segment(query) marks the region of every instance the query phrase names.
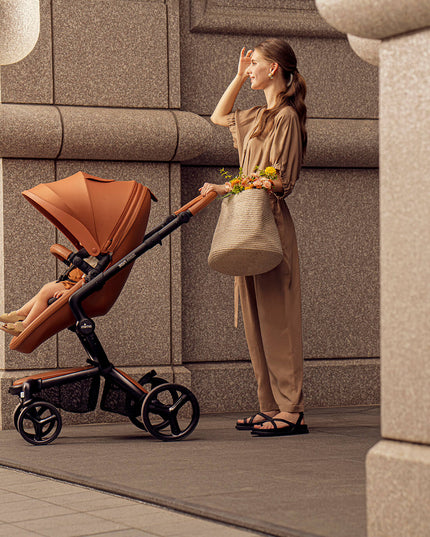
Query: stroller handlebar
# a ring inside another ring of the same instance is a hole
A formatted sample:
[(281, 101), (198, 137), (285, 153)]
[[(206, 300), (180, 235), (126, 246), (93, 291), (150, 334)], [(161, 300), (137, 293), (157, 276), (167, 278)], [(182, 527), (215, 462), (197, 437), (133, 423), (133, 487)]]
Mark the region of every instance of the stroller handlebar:
[(184, 211), (189, 210), (193, 216), (194, 215), (211, 203), (217, 196), (216, 192), (211, 192), (204, 196), (200, 195), (195, 198), (186, 204), (173, 214), (177, 215)]

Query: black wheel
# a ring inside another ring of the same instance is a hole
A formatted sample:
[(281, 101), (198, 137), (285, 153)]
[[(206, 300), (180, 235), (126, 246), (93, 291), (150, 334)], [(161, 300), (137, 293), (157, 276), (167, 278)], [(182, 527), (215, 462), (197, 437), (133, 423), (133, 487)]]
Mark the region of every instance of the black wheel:
[(150, 391), (144, 401), (142, 407), (142, 421), (147, 431), (155, 437), (162, 440), (169, 441), (178, 440), (186, 437), (194, 430), (198, 423), (200, 414), (199, 404), (193, 393), (187, 388), (180, 385), (167, 383), (159, 386)]
[[(168, 383), (168, 381), (160, 377), (152, 376), (146, 374), (138, 380), (138, 383), (145, 389), (149, 392), (154, 388), (160, 385)], [(139, 414), (134, 416), (132, 415), (128, 416), (131, 422), (137, 427), (142, 430), (147, 430), (141, 419), (141, 405), (139, 409)], [(133, 406), (132, 400), (127, 401), (131, 408), (132, 404)], [(136, 405), (137, 403), (133, 403)]]
[(35, 401), (23, 407), (17, 419), (17, 428), (22, 437), (28, 442), (35, 445), (44, 445), (49, 443), (56, 439), (60, 432), (62, 427), (62, 422), (60, 412), (55, 406), (50, 403), (42, 401)]
[(18, 418), (21, 411), (23, 407), (22, 403), (20, 403), (14, 408), (13, 419), (15, 428), (18, 430)]

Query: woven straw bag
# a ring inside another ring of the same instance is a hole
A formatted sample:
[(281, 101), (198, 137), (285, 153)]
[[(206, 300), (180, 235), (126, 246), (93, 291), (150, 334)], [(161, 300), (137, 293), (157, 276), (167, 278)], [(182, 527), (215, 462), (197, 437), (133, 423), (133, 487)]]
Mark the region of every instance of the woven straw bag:
[(270, 205), (269, 197), (266, 191), (262, 189), (249, 189), (223, 199), (217, 225), (214, 234), (208, 259), (208, 263), (211, 268), (222, 273), (237, 276), (255, 275), (266, 272), (276, 267), (282, 260), (282, 248), (277, 227)]

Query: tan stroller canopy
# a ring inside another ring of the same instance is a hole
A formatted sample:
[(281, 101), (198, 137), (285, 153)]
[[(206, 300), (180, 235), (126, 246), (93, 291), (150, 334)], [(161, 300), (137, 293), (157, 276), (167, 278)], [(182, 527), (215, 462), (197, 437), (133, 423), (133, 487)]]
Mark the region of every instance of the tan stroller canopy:
[[(138, 202), (139, 198), (138, 192), (140, 185), (134, 181), (118, 181), (96, 177), (82, 172), (79, 172), (69, 177), (55, 182), (40, 184), (22, 193), (27, 200), (34, 206), (66, 236), (78, 250), (84, 247), (89, 254), (93, 256), (113, 251), (121, 244), (134, 221), (135, 212), (139, 210)], [(151, 198), (156, 201), (152, 193)]]

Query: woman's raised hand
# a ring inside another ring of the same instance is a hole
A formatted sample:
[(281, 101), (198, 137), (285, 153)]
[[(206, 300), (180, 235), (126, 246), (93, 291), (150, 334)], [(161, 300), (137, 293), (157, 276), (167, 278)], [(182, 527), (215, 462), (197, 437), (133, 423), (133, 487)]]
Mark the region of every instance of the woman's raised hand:
[(238, 69), (238, 76), (242, 77), (247, 76), (247, 70), (251, 63), (251, 56), (253, 52), (253, 50), (249, 50), (245, 53), (246, 48), (244, 46), (241, 51), (239, 60)]

